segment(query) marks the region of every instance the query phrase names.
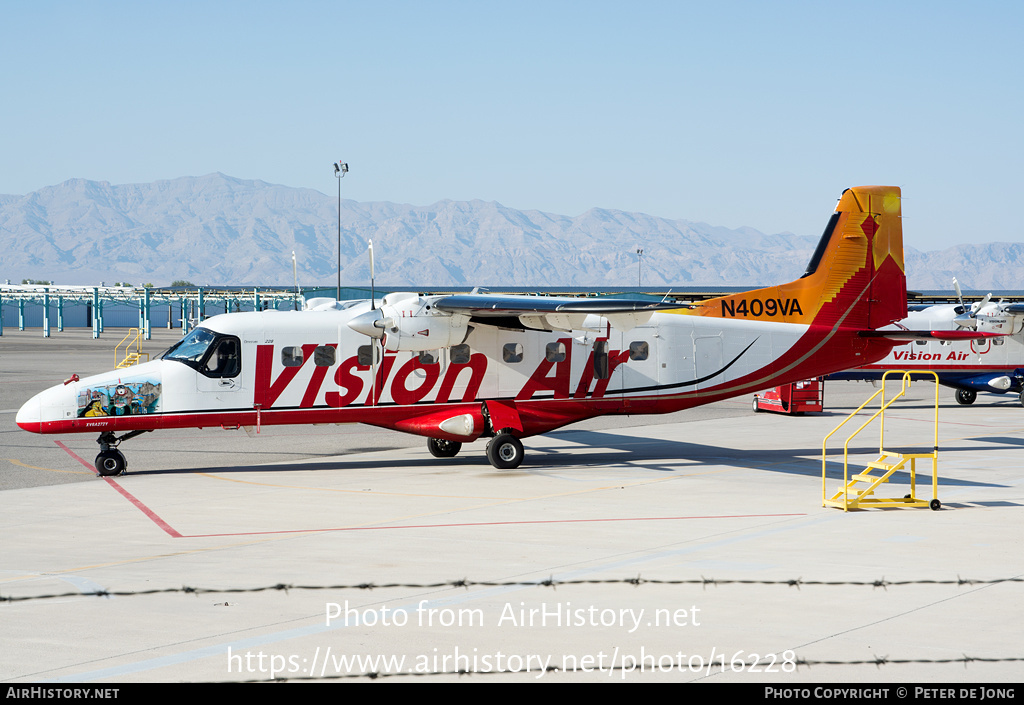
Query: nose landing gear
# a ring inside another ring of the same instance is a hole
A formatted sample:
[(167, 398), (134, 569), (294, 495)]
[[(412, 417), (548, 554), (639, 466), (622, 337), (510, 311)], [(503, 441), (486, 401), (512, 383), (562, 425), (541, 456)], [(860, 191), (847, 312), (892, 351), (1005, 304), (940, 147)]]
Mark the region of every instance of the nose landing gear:
[(117, 449), (109, 448), (101, 451), (96, 457), (94, 464), (97, 472), (100, 476), (116, 476), (125, 472), (127, 464), (125, 456)]
[(96, 441), (100, 446), (100, 451), (95, 460), (94, 465), (99, 476), (108, 477), (117, 476), (126, 472), (127, 464), (126, 458), (121, 451), (117, 450), (117, 446), (123, 441), (150, 431), (151, 430), (136, 430), (125, 434), (120, 437), (115, 436), (113, 432), (109, 431), (103, 432)]

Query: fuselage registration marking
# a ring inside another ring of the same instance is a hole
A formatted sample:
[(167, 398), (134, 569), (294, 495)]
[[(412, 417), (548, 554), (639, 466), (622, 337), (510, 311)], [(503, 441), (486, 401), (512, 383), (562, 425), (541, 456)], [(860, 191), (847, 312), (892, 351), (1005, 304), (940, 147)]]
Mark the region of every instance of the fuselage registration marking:
[(798, 300), (794, 298), (783, 299), (779, 298), (770, 298), (763, 301), (759, 298), (753, 298), (748, 301), (746, 298), (737, 300), (733, 299), (721, 299), (721, 317), (760, 317), (765, 315), (771, 317), (804, 315)]

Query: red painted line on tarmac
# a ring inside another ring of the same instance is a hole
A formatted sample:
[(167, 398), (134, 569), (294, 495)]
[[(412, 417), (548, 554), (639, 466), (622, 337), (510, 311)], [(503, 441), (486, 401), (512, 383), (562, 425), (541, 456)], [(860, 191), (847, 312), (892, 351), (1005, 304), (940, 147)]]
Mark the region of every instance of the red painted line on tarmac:
[(54, 441), (56, 445), (62, 449), (72, 457), (83, 465), (95, 474), (98, 474), (93, 464), (89, 463), (71, 450), (66, 445), (59, 441)]
[(144, 504), (111, 478), (107, 477), (103, 477), (104, 480), (124, 497), (141, 511), (158, 526), (173, 538), (182, 538), (183, 536)]
[(182, 538), (197, 538), (285, 534), (354, 531), (365, 531), (407, 529), (450, 528), (485, 526), (524, 525), (582, 523), (603, 522), (668, 521), (692, 519), (722, 519), (792, 517), (807, 516), (807, 513), (785, 513), (781, 514), (710, 515), (702, 516), (646, 517), (594, 519), (491, 522), (476, 522), (441, 524), (326, 528), (322, 529), (306, 529), (269, 531), (187, 535)]
[[(137, 498), (120, 485), (113, 479), (109, 477), (102, 477), (107, 483), (137, 508), (146, 516), (170, 536), (174, 538), (181, 538), (184, 537)], [(73, 458), (92, 471), (97, 474), (94, 466), (75, 453), (60, 441), (55, 441), (56, 445), (60, 447)]]

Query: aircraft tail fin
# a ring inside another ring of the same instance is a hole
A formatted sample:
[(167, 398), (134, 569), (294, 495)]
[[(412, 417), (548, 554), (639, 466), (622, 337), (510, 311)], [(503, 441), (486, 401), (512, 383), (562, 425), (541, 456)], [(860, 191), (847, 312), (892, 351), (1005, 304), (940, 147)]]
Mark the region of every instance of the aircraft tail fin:
[(844, 191), (803, 276), (792, 283), (712, 299), (699, 303), (692, 314), (747, 320), (778, 321), (872, 330), (907, 317), (906, 279), (904, 269), (901, 216), (901, 192), (897, 186), (864, 186)]

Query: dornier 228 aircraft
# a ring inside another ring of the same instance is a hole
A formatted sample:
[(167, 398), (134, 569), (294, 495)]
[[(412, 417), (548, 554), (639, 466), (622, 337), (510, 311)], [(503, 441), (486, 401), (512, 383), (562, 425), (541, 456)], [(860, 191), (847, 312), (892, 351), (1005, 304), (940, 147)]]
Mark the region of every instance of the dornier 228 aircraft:
[(209, 318), (157, 360), (53, 387), (31, 398), (17, 413), (18, 426), (34, 433), (99, 432), (100, 451), (95, 462), (99, 475), (117, 475), (126, 469), (126, 460), (116, 445), (143, 432), (170, 428), (320, 423), (362, 423), (426, 436), (429, 450), (437, 457), (454, 457), (463, 443), (489, 436), (486, 455), (495, 468), (516, 468), (525, 457), (521, 439), (601, 414), (651, 414), (671, 412), (877, 361), (907, 339), (955, 334), (877, 330), (907, 316), (899, 188), (872, 186), (845, 190), (804, 275), (794, 282), (686, 305), (615, 299), (580, 299), (525, 296), (387, 294), (378, 308), (373, 301), (338, 302), (321, 311), (230, 313)]
[(959, 340), (916, 339), (915, 345), (894, 348), (885, 358), (869, 365), (831, 375), (831, 379), (854, 379), (879, 380), (887, 370), (909, 369), (933, 372), (938, 376), (940, 383), (954, 389), (957, 402), (964, 405), (974, 404), (979, 392), (999, 394), (1015, 393), (1024, 406), (1024, 303), (993, 302), (990, 294), (968, 306), (964, 304), (959, 285), (954, 278), (954, 284), (960, 303), (914, 307), (895, 327), (907, 330), (928, 330), (975, 331), (997, 335), (989, 340), (979, 340), (974, 336)]

